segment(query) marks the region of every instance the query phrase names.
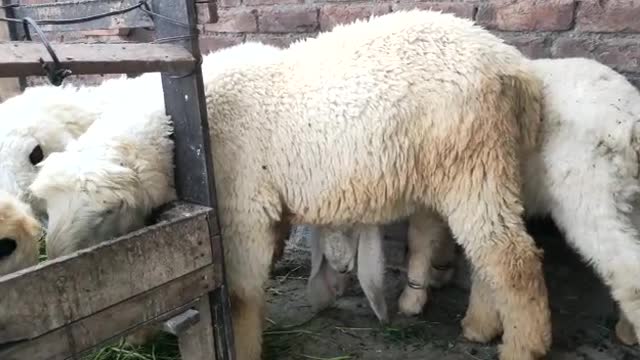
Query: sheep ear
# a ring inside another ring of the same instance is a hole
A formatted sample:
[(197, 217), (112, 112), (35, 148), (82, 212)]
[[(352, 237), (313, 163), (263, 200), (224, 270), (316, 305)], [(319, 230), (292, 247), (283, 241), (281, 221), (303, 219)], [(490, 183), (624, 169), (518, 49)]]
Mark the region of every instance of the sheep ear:
[(356, 235), (358, 239), (357, 268), (358, 278), (361, 286), (372, 308), (380, 322), (385, 325), (388, 321), (388, 312), (385, 297), (384, 280), (385, 268), (383, 250), (383, 239), (379, 226), (360, 226), (356, 231)]
[(338, 274), (329, 264), (325, 258), (323, 253), (318, 230), (315, 226), (310, 229), (310, 242), (312, 267), (307, 286), (307, 295), (313, 311), (319, 311), (329, 306), (335, 301), (336, 293), (334, 284)]

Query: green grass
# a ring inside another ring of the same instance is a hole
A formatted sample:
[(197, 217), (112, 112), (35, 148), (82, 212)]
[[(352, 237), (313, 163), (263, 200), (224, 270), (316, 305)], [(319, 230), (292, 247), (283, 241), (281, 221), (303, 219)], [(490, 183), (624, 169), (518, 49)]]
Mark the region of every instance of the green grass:
[(141, 347), (136, 347), (125, 344), (123, 339), (115, 345), (105, 347), (82, 357), (82, 360), (180, 360), (178, 343), (176, 337), (168, 334), (162, 334), (151, 343)]

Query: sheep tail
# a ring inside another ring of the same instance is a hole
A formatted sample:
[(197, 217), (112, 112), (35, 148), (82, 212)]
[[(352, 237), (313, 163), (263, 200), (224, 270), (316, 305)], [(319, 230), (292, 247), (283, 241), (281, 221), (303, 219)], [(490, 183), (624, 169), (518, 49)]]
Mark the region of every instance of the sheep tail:
[(512, 101), (513, 111), (516, 117), (520, 131), (520, 140), (521, 148), (526, 151), (536, 151), (540, 143), (540, 133), (543, 116), (542, 111), (544, 98), (543, 93), (543, 82), (531, 71), (523, 69), (513, 74), (506, 75), (502, 77), (503, 94), (512, 94)]

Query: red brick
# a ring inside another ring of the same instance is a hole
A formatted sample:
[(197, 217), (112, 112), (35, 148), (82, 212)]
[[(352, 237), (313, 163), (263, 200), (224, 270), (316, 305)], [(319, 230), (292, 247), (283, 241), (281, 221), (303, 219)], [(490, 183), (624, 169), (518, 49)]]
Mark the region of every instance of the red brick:
[(588, 38), (561, 38), (556, 40), (552, 48), (552, 53), (553, 57), (585, 57), (594, 59), (614, 68), (619, 71), (636, 72), (640, 72), (640, 42), (636, 39), (610, 39)]
[(599, 0), (583, 0), (577, 12), (576, 19), (577, 28), (581, 31), (598, 32), (640, 32), (640, 0), (611, 0), (607, 1)]
[(204, 29), (208, 32), (257, 32), (256, 12), (255, 10), (243, 9), (228, 9), (230, 10), (221, 9), (217, 12), (219, 17), (218, 22), (211, 24), (205, 24)]
[(200, 48), (203, 54), (223, 48), (228, 47), (242, 43), (246, 37), (243, 35), (213, 35), (211, 36), (201, 36), (199, 40)]
[(337, 5), (329, 5), (323, 6), (320, 10), (320, 28), (323, 32), (331, 29), (338, 24), (345, 24), (350, 23), (358, 19), (363, 19), (368, 18), (372, 15), (383, 15), (391, 12), (391, 6), (387, 4), (368, 3), (370, 4)]
[(416, 8), (426, 10), (442, 11), (444, 13), (451, 13), (459, 17), (469, 18), (473, 19), (476, 8), (474, 4), (467, 3), (441, 2), (421, 2), (419, 3), (413, 2), (407, 3), (399, 3), (393, 5), (393, 11), (402, 10), (406, 10)]
[(285, 33), (308, 32), (316, 31), (318, 27), (317, 16), (317, 8), (308, 6), (290, 6), (286, 7), (281, 7), (264, 9), (260, 11), (258, 19), (260, 32), (273, 33)]
[(572, 28), (575, 5), (575, 0), (529, 0), (525, 1), (507, 0), (497, 0), (487, 3), (480, 4), (476, 17), (476, 21), (487, 28), (510, 31), (548, 31), (567, 30)]
[(304, 3), (304, 0), (244, 0), (244, 5), (254, 6), (269, 5), (283, 5), (296, 4), (300, 4)]
[(548, 50), (545, 41), (545, 37), (534, 34), (525, 34), (519, 35), (508, 33), (494, 33), (498, 36), (505, 40), (505, 42), (516, 47), (526, 56), (533, 59), (544, 58), (549, 57)]
[(288, 47), (292, 42), (309, 37), (314, 37), (316, 34), (248, 34), (246, 40), (247, 41), (257, 41), (263, 43), (268, 44), (282, 48)]

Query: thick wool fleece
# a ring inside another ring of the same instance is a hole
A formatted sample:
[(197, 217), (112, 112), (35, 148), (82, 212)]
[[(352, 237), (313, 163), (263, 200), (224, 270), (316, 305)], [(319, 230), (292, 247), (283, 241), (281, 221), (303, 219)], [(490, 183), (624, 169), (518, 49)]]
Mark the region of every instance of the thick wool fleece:
[(550, 345), (550, 326), (546, 290), (541, 272), (540, 253), (524, 229), (520, 196), (520, 156), (535, 150), (540, 120), (541, 85), (517, 50), (471, 22), (450, 15), (425, 11), (408, 11), (377, 17), (336, 28), (315, 38), (301, 41), (261, 62), (242, 64), (222, 60), (234, 51), (213, 53), (204, 60), (204, 76), (220, 214), (222, 222), (227, 278), (231, 289), (238, 360), (257, 360), (260, 356), (264, 298), (263, 290), (277, 239), (288, 224), (345, 225), (361, 223), (378, 224), (409, 215), (419, 208), (433, 208), (444, 215), (459, 242), (483, 276), (494, 285), (496, 297), (506, 324), (501, 359), (532, 359), (547, 352)]

